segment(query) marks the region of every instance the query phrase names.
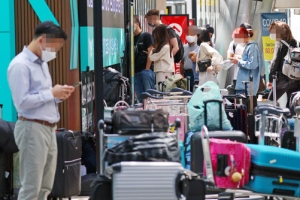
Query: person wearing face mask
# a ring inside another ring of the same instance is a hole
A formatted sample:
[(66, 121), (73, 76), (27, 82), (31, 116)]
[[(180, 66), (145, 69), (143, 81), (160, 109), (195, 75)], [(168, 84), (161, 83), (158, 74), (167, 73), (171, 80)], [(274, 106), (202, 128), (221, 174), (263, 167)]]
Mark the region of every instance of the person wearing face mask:
[[(240, 59), (242, 55), (245, 48), (245, 44), (238, 44), (234, 42), (234, 40), (233, 39), (229, 45), (227, 52), (227, 59), (237, 58)], [(225, 84), (225, 88), (233, 83), (234, 82), (232, 81), (237, 79), (238, 70), (239, 68), (237, 64), (236, 64), (227, 70), (227, 75)], [(253, 37), (253, 31), (251, 25), (247, 23), (244, 23), (240, 25), (240, 28), (245, 28), (248, 32), (249, 39)]]
[[(217, 50), (212, 47), (211, 40), (209, 33), (209, 32), (206, 28), (202, 28), (199, 30), (201, 30), (197, 43), (200, 46), (197, 54), (196, 61), (197, 65), (196, 66), (196, 72), (199, 72), (199, 85), (203, 85), (205, 82), (209, 81), (213, 81), (218, 84), (217, 78), (216, 77), (219, 71), (222, 70), (222, 66), (220, 64), (223, 60), (223, 58)], [(206, 67), (205, 71), (201, 71), (199, 67), (198, 62), (202, 61), (207, 61), (210, 60), (211, 65), (207, 67)]]
[[(299, 91), (300, 85), (300, 81), (292, 80), (288, 77), (283, 74), (282, 70), (284, 62), (284, 58), (288, 51), (288, 47), (281, 41), (284, 41), (290, 45), (290, 46), (295, 48), (297, 46), (297, 42), (294, 38), (291, 31), (289, 26), (286, 23), (278, 21), (271, 24), (269, 29), (270, 33), (270, 38), (276, 41), (274, 49), (274, 54), (270, 66), (269, 82), (267, 85), (268, 88), (272, 89), (272, 84), (273, 76), (277, 75), (276, 92), (276, 101), (285, 93), (287, 93), (288, 100), (287, 105), (289, 105), (289, 101), (290, 97), (293, 92)], [(273, 91), (271, 91), (269, 95), (269, 99), (273, 101)]]
[[(147, 21), (148, 25), (154, 29), (156, 27), (161, 24), (163, 24), (160, 19), (160, 14), (159, 10), (153, 9), (151, 9), (146, 13), (145, 17)], [(176, 33), (173, 28), (169, 27), (167, 29), (170, 41), (172, 51), (172, 55), (174, 58), (174, 55), (178, 52), (179, 48), (178, 43), (176, 36)]]
[(70, 97), (74, 90), (74, 86), (60, 85), (52, 86), (52, 81), (48, 66), (48, 62), (56, 58), (56, 54), (62, 47), (67, 37), (66, 33), (58, 26), (52, 22), (47, 21), (38, 25), (35, 30), (33, 39), (28, 46), (24, 47), (22, 52), (17, 55), (10, 63), (7, 73), (9, 85), (12, 94), (12, 98), (18, 114), (18, 120), (16, 123), (14, 133), (16, 143), (19, 149), (20, 177), (21, 187), (18, 196), (18, 200), (45, 200), (53, 188), (54, 177), (56, 168), (57, 158), (56, 125), (60, 118), (58, 110), (58, 103)]
[(193, 61), (189, 58), (189, 54), (194, 51), (197, 47), (197, 36), (195, 35), (188, 35), (187, 34), (186, 39), (188, 43), (184, 45), (184, 53), (183, 58), (180, 63), (180, 67), (181, 73), (185, 77), (189, 76), (190, 78), (190, 89), (192, 92), (194, 85), (194, 80), (193, 65)]
[[(237, 29), (233, 31), (232, 37), (235, 43), (245, 47), (245, 48), (241, 57), (231, 57), (231, 59), (233, 63), (238, 65), (239, 69), (238, 68), (236, 87), (235, 86), (236, 94), (244, 94), (246, 93), (245, 89), (245, 85), (241, 82), (245, 81), (249, 81), (249, 78), (251, 74), (253, 77), (253, 95), (256, 95), (258, 91), (261, 71), (263, 67), (263, 59), (257, 43), (253, 41), (249, 38), (249, 32), (244, 28), (237, 28)], [(250, 94), (249, 87), (248, 88), (248, 94)]]
[[(143, 100), (141, 94), (147, 90), (150, 89), (154, 89), (155, 87), (155, 75), (153, 71), (153, 67), (152, 62), (149, 58), (148, 54), (150, 53), (153, 48), (153, 39), (151, 35), (147, 32), (142, 32), (140, 22), (139, 20), (136, 16), (134, 19), (134, 31), (133, 29), (134, 37), (134, 59), (135, 67), (134, 86), (137, 99), (139, 102), (143, 102)], [(127, 27), (129, 31), (130, 26), (129, 22), (127, 26)]]

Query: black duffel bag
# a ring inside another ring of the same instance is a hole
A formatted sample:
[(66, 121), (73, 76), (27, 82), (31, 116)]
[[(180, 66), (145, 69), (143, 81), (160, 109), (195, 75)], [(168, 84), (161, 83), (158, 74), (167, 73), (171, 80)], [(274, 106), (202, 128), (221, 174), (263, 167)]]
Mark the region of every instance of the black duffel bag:
[(0, 149), (8, 153), (15, 153), (19, 151), (19, 150), (15, 142), (14, 135), (14, 131), (15, 123), (5, 121), (0, 119), (0, 137), (1, 135), (0, 144)]
[(166, 133), (146, 133), (133, 137), (131, 137), (123, 142), (122, 142), (111, 148), (106, 149), (104, 156), (104, 161), (107, 161), (110, 165), (124, 161), (162, 161), (177, 162), (181, 163), (180, 150), (178, 146), (177, 138), (175, 135)]
[(113, 133), (116, 133), (120, 135), (135, 135), (144, 133), (157, 132), (167, 132), (169, 128), (168, 115), (169, 117), (168, 113), (162, 110), (133, 110), (127, 109), (129, 110), (120, 110), (114, 113), (112, 119)]

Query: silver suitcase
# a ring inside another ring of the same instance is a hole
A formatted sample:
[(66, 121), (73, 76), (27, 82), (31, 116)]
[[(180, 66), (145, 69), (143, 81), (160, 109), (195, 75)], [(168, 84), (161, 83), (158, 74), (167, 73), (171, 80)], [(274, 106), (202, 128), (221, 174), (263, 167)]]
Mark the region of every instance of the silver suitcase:
[(113, 172), (113, 200), (172, 200), (181, 199), (181, 194), (179, 191), (179, 182), (181, 178), (181, 172), (185, 170), (180, 163), (170, 162), (122, 162), (112, 166)]

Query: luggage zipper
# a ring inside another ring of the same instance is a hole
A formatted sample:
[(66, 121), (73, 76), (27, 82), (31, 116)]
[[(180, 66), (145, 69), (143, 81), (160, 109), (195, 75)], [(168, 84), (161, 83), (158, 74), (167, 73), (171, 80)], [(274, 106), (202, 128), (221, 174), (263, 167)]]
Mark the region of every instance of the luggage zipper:
[(283, 169), (268, 167), (259, 166), (255, 164), (252, 164), (251, 167), (251, 175), (257, 175), (269, 177), (275, 178), (276, 177), (284, 179), (296, 180), (300, 180), (300, 171), (296, 171)]

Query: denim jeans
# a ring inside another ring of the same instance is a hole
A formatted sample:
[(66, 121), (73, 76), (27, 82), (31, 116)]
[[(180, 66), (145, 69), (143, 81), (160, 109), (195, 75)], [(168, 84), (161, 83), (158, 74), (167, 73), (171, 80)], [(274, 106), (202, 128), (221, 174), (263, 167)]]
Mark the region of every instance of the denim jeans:
[(134, 82), (135, 92), (138, 100), (141, 104), (143, 101), (143, 100), (141, 96), (142, 93), (149, 89), (155, 89), (155, 75), (153, 71), (151, 70), (143, 70), (143, 71), (136, 73), (135, 72)]

